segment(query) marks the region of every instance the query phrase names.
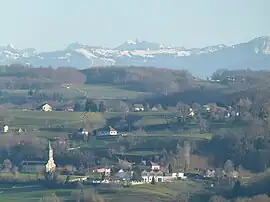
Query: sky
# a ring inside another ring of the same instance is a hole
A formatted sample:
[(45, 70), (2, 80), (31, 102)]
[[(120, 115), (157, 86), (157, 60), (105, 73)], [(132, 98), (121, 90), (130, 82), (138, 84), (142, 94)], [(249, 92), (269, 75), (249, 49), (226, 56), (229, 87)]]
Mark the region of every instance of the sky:
[(202, 47), (210, 45), (223, 44), (229, 45), (247, 41), (259, 36), (270, 36), (270, 27), (266, 20), (270, 18), (270, 0), (75, 0), (2, 0), (0, 8), (0, 45), (12, 44), (18, 48), (35, 48), (39, 51), (44, 51), (55, 50), (64, 48), (71, 43), (78, 42), (83, 44), (109, 47), (113, 48), (130, 39), (138, 39), (170, 45), (190, 47)]

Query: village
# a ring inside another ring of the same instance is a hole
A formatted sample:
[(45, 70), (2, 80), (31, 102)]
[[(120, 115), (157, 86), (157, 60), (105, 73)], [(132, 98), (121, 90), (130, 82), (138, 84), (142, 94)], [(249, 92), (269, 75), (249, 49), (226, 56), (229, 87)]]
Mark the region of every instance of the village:
[[(47, 161), (41, 160), (23, 160), (17, 167), (17, 172), (28, 174), (32, 174), (39, 173), (43, 174), (45, 169), (48, 172), (56, 172), (60, 175), (65, 176), (65, 182), (74, 182), (98, 184), (127, 184), (129, 185), (144, 184), (169, 183), (178, 180), (191, 180), (206, 179), (217, 180), (229, 178), (230, 179), (236, 179), (240, 177), (238, 172), (234, 168), (233, 164), (229, 162), (222, 170), (217, 172), (212, 168), (200, 168), (190, 171), (187, 169), (189, 165), (189, 154), (184, 154), (185, 163), (176, 169), (169, 163), (154, 161), (148, 158), (145, 160), (143, 159), (139, 162), (129, 162), (122, 153), (122, 159), (118, 158), (117, 163), (113, 162), (94, 166), (90, 166), (91, 163), (84, 166), (88, 170), (80, 173), (78, 166), (72, 165), (60, 165), (54, 158), (53, 149), (51, 145), (51, 140), (57, 145), (61, 144), (68, 145), (68, 141), (75, 141), (85, 139), (86, 136), (88, 141), (92, 141), (88, 138), (94, 137), (103, 141), (110, 137), (114, 137), (115, 141), (119, 137), (125, 137), (129, 135), (125, 132), (120, 132), (112, 126), (108, 126), (108, 130), (101, 130), (89, 131), (85, 128), (79, 128), (72, 133), (65, 139), (56, 137), (49, 140), (48, 150)], [(218, 107), (214, 104), (210, 104), (202, 106), (205, 112), (215, 118), (222, 113), (224, 118), (228, 119), (237, 117), (241, 114), (229, 106), (227, 108)], [(181, 113), (180, 118), (190, 118), (198, 116), (198, 113), (203, 113), (197, 108), (187, 108), (187, 106), (182, 106), (178, 104), (179, 109), (184, 109), (178, 111)], [(36, 109), (44, 113), (49, 113), (53, 111), (53, 107), (46, 103)], [(135, 105), (133, 109), (134, 112), (145, 112), (143, 105)], [(79, 146), (68, 146), (67, 150), (70, 152), (76, 152), (82, 148)], [(6, 134), (9, 133), (9, 128), (7, 124), (2, 129), (2, 133)], [(4, 166), (3, 170), (6, 172), (12, 172), (12, 166), (8, 169)], [(74, 113), (70, 109), (68, 113)], [(86, 116), (85, 112), (80, 116)], [(18, 132), (22, 131), (21, 127)], [(3, 165), (8, 164), (6, 161)]]

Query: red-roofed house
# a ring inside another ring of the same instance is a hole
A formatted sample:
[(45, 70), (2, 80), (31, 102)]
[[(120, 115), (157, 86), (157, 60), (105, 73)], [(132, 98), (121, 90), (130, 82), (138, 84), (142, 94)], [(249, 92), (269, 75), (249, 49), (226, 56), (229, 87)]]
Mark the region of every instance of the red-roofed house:
[(109, 127), (109, 135), (117, 135), (117, 130), (115, 129), (110, 126)]
[(100, 173), (104, 173), (106, 176), (110, 175), (111, 171), (111, 168), (110, 168), (106, 166), (95, 166), (97, 167), (93, 167), (92, 170), (94, 172)]
[(160, 170), (160, 165), (156, 163), (150, 161), (149, 163), (148, 161), (146, 165), (151, 167), (151, 170), (156, 171)]

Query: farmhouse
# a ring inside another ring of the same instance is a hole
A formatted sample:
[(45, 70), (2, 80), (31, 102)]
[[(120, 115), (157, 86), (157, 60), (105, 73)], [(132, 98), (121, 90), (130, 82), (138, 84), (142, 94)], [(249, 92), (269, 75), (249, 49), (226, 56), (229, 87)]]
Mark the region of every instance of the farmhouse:
[(110, 126), (109, 127), (109, 135), (117, 135), (118, 134), (116, 129), (115, 129)]
[(37, 108), (37, 110), (41, 110), (45, 112), (48, 112), (52, 111), (52, 106), (47, 103), (43, 104), (41, 106)]
[(150, 161), (146, 163), (147, 164), (145, 165), (150, 167), (152, 171), (159, 171), (160, 169), (160, 165), (156, 163)]
[(2, 133), (6, 133), (10, 130), (9, 129), (8, 125), (4, 125), (2, 129), (1, 127), (1, 131)]
[(121, 169), (113, 176), (113, 180), (117, 180), (130, 181), (132, 179), (133, 175), (133, 171), (125, 171), (122, 169)]
[(133, 111), (137, 112), (140, 111), (144, 111), (145, 110), (142, 104), (134, 104), (133, 107)]
[(148, 171), (143, 171), (141, 175), (143, 179), (144, 183), (151, 183), (154, 179), (154, 182), (169, 182), (178, 179), (186, 179), (186, 176), (185, 178), (184, 173), (164, 173), (160, 171), (154, 171), (146, 172)]
[(95, 166), (97, 167), (93, 167), (92, 170), (94, 172), (100, 173), (104, 173), (106, 175), (104, 176), (109, 176), (111, 172), (111, 168), (109, 168), (105, 166)]
[(107, 131), (100, 131), (96, 134), (99, 136), (114, 136), (118, 135), (118, 131), (110, 126), (109, 125), (109, 130)]

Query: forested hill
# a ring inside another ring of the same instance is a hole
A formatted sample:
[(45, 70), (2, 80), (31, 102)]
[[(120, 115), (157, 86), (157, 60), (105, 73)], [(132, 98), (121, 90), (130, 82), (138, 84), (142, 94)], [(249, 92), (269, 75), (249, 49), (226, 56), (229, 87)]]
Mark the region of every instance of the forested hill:
[(80, 71), (86, 75), (86, 84), (103, 84), (119, 86), (119, 87), (131, 90), (150, 92), (161, 94), (169, 94), (169, 93), (182, 91), (194, 83), (195, 83), (195, 79), (192, 74), (186, 71), (182, 70), (175, 70), (158, 68), (148, 67), (109, 67), (105, 68), (91, 68)]

